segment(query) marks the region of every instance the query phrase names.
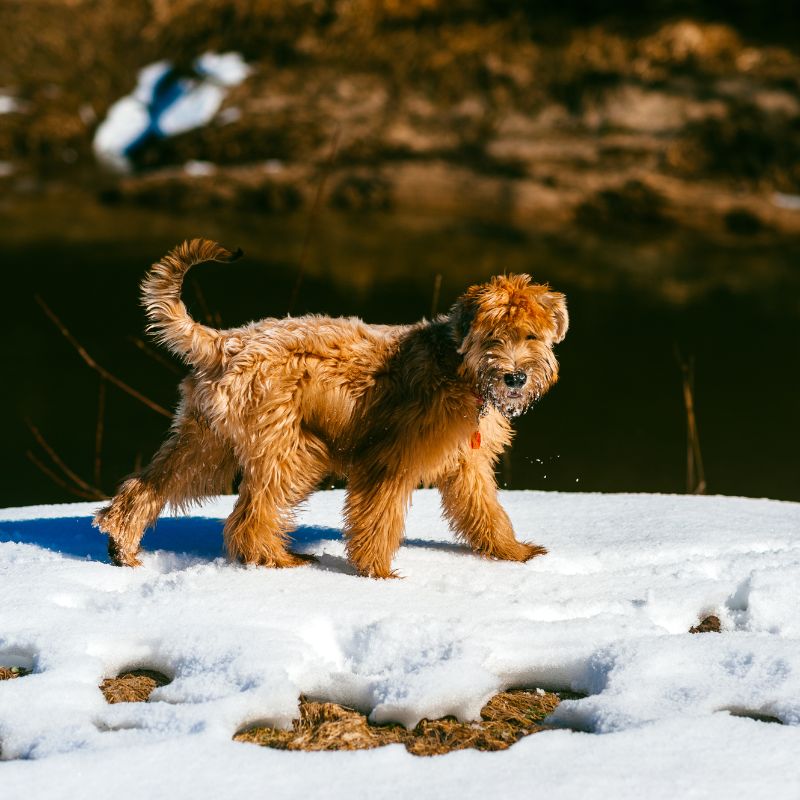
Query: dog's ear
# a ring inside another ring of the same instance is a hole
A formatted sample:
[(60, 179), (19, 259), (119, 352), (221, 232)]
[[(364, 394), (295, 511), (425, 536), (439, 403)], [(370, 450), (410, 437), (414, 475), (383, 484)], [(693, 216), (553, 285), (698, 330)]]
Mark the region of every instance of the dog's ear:
[(452, 307), (450, 311), (450, 324), (460, 353), (463, 349), (463, 344), (465, 339), (469, 333), (477, 311), (476, 291), (480, 287), (471, 287), (468, 291), (459, 298)]
[(566, 298), (564, 294), (559, 292), (549, 291), (542, 298), (544, 304), (552, 317), (554, 334), (553, 341), (556, 343), (560, 342), (565, 338), (569, 324), (569, 319), (566, 302)]

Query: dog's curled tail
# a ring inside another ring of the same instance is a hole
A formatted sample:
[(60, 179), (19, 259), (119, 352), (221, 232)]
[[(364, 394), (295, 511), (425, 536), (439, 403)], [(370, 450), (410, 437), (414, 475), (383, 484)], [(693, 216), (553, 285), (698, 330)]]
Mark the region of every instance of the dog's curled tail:
[(220, 331), (197, 322), (191, 317), (181, 298), (181, 290), (184, 276), (193, 265), (210, 261), (232, 262), (242, 256), (242, 251), (231, 252), (215, 242), (203, 239), (192, 239), (176, 247), (151, 267), (141, 284), (141, 300), (149, 320), (147, 331), (174, 353), (198, 368), (211, 368), (223, 359), (224, 332)]

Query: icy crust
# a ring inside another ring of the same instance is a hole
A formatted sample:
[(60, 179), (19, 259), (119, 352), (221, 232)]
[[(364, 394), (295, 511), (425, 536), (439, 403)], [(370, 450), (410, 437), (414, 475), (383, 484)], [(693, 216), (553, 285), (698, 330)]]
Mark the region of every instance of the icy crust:
[[(734, 757), (747, 746), (752, 771), (762, 759), (783, 776), (771, 794), (796, 798), (800, 785), (800, 571), (800, 504), (735, 498), (506, 492), (502, 498), (520, 536), (546, 545), (551, 554), (523, 565), (485, 561), (455, 542), (442, 518), (436, 492), (415, 493), (405, 541), (394, 562), (404, 580), (378, 581), (357, 577), (345, 559), (341, 531), (342, 492), (318, 493), (303, 512), (293, 548), (318, 556), (318, 565), (286, 571), (241, 567), (222, 559), (221, 521), (232, 506), (232, 497), (211, 500), (190, 518), (163, 519), (145, 539), (144, 567), (134, 570), (111, 567), (104, 558), (105, 539), (89, 526), (94, 503), (0, 510), (0, 660), (34, 669), (29, 676), (0, 683), (0, 743), (3, 759), (39, 759), (3, 765), (4, 775), (43, 787), (63, 771), (90, 768), (123, 784), (124, 765), (193, 762), (198, 791), (205, 796), (221, 758), (234, 786), (249, 786), (250, 777), (230, 766), (269, 776), (269, 785), (309, 789), (322, 773), (332, 777), (344, 763), (356, 782), (374, 780), (375, 769), (399, 770), (435, 784), (444, 777), (431, 762), (456, 760), (481, 785), (492, 774), (514, 792), (529, 786), (531, 771), (582, 791), (577, 776), (587, 763), (606, 763), (611, 774), (646, 742), (669, 760), (690, 759), (682, 766), (702, 782), (718, 771), (692, 762), (692, 753), (711, 746)], [(560, 704), (551, 720), (575, 730), (614, 735), (585, 737), (565, 730), (537, 735), (501, 754), (463, 753), (429, 761), (399, 753), (277, 754), (230, 742), (234, 732), (253, 722), (289, 726), (301, 694), (369, 710), (374, 721), (416, 722), (449, 714), (472, 720), (491, 694), (515, 686), (571, 689), (589, 696)], [(150, 703), (107, 705), (97, 686), (104, 678), (134, 667), (154, 668), (173, 680), (154, 691)], [(735, 763), (719, 778), (735, 797), (748, 783), (747, 764)], [(689, 635), (687, 630), (712, 611), (722, 619), (722, 634)], [(756, 713), (782, 720), (783, 726), (732, 717), (730, 713)], [(296, 770), (297, 758), (315, 758), (313, 771)], [(571, 778), (549, 762), (571, 762)], [(654, 766), (641, 780), (656, 781), (662, 768)], [(143, 796), (135, 781), (121, 795)], [(625, 796), (622, 770), (617, 796)]]

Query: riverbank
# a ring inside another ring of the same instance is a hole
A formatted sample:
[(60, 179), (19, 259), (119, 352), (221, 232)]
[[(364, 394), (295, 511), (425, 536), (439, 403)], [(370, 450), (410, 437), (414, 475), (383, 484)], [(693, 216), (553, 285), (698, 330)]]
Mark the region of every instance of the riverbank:
[[(684, 16), (658, 11), (602, 16), (566, 6), (560, 16), (515, 11), (473, 1), (446, 7), (435, 0), (400, 5), (383, 0), (353, 2), (250, 4), (226, 0), (207, 5), (188, 0), (167, 5), (136, 0), (123, 8), (106, 0), (31, 1), (6, 10), (18, 35), (0, 58), (0, 85), (5, 101), (0, 141), (0, 180), (7, 202), (59, 186), (82, 187), (105, 203), (191, 211), (221, 207), (274, 213), (309, 209), (317, 203), (338, 210), (466, 215), (543, 232), (616, 230), (624, 235), (686, 229), (719, 241), (800, 234), (800, 60), (777, 8), (770, 26), (753, 13), (724, 23), (715, 18), (713, 3), (687, 3)], [(139, 68), (168, 55), (180, 67), (206, 49), (242, 51), (253, 73), (229, 93), (213, 123), (150, 146), (138, 155), (134, 175), (113, 175), (98, 168), (91, 149), (92, 135), (114, 101), (132, 90)]]

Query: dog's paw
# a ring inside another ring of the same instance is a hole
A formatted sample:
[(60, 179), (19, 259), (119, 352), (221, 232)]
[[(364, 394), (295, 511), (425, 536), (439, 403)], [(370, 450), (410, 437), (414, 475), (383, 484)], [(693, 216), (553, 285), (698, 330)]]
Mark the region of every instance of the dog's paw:
[(311, 563), (317, 563), (317, 559), (312, 555), (301, 554), (290, 551), (285, 551), (276, 555), (264, 556), (256, 560), (257, 565), (273, 568), (293, 568), (305, 566)]
[(510, 544), (504, 543), (502, 547), (494, 547), (480, 552), (486, 557), (498, 560), (505, 560), (521, 562), (526, 562), (538, 556), (544, 555), (548, 552), (545, 547), (531, 543), (514, 541)]
[(119, 566), (136, 567), (141, 566), (142, 562), (137, 556), (138, 552), (132, 552), (122, 549), (114, 539), (109, 536), (108, 547), (109, 558), (114, 565)]
[(314, 555), (298, 553), (293, 551), (288, 551), (288, 555), (292, 558), (293, 563), (288, 566), (301, 566), (318, 563), (318, 559)]
[(545, 555), (549, 552), (545, 547), (531, 543), (525, 542), (520, 545), (523, 554), (519, 561), (527, 561), (539, 556)]
[(398, 579), (403, 580), (406, 578), (396, 570), (393, 569), (383, 574), (374, 574), (373, 577), (380, 579), (386, 580), (391, 579)]
[(404, 579), (404, 576), (397, 571), (387, 566), (385, 567), (372, 565), (368, 567), (358, 568), (358, 574), (362, 577), (384, 580), (393, 579)]

